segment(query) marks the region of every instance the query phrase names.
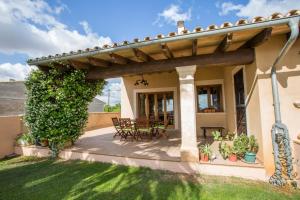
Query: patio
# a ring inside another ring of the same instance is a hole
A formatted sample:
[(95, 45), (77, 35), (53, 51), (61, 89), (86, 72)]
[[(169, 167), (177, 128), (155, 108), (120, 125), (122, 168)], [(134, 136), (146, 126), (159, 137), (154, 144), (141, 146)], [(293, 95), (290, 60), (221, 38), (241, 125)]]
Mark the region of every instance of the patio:
[[(139, 141), (133, 141), (129, 140), (125, 141), (120, 141), (120, 137), (112, 138), (116, 130), (112, 127), (105, 128), (97, 129), (88, 131), (82, 136), (80, 138), (70, 150), (73, 152), (87, 153), (110, 156), (149, 160), (150, 160), (180, 162), (180, 151), (181, 139), (179, 131), (172, 130), (168, 130), (168, 139), (162, 137), (158, 139)], [(207, 143), (211, 144), (212, 151), (216, 155), (216, 159), (212, 161), (208, 162), (201, 162), (199, 163), (217, 165), (238, 166), (242, 167), (263, 168), (262, 163), (258, 161), (256, 164), (250, 164), (243, 162), (239, 160), (236, 162), (232, 162), (228, 160), (224, 160), (219, 153), (218, 148), (218, 144), (213, 141), (211, 137), (207, 137), (207, 139), (201, 138), (198, 137), (197, 145)]]

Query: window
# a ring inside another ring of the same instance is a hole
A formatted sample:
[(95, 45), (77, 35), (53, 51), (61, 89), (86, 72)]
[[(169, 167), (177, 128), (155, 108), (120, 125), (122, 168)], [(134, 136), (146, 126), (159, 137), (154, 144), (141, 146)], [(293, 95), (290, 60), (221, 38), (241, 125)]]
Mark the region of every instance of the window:
[(198, 112), (206, 113), (217, 112), (223, 112), (222, 93), (222, 85), (207, 85), (203, 86), (197, 86), (197, 94), (198, 108)]

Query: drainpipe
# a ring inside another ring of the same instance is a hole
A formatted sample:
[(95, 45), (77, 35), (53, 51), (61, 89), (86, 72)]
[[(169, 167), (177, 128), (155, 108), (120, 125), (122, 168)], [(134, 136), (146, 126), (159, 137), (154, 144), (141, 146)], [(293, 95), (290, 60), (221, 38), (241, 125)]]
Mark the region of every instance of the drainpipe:
[(276, 73), (276, 69), (277, 65), (282, 59), (286, 54), (297, 39), (297, 38), (299, 34), (299, 21), (300, 17), (296, 18), (290, 19), (289, 24), (291, 31), (290, 37), (281, 51), (275, 61), (272, 67), (271, 72), (272, 87), (273, 95), (274, 108), (275, 118), (275, 122), (277, 122), (281, 123), (281, 119), (280, 104), (279, 99), (278, 86)]
[[(298, 18), (293, 18), (289, 20), (288, 24), (291, 30), (290, 36), (288, 40), (280, 52), (273, 65), (272, 66), (271, 73), (272, 93), (274, 106), (275, 122), (272, 128), (272, 141), (273, 147), (275, 168), (275, 172), (270, 178), (269, 182), (274, 185), (278, 186), (282, 186), (289, 182), (294, 186), (298, 184), (294, 181), (292, 157), (290, 144), (290, 140), (287, 126), (282, 123), (281, 116), (279, 96), (277, 79), (276, 68), (278, 64), (287, 53), (291, 47), (297, 39), (299, 34), (299, 25), (300, 17), (296, 17)], [(286, 172), (284, 173), (288, 176), (287, 179), (282, 176), (283, 172), (282, 173), (283, 167)], [(284, 160), (279, 158), (283, 156)]]

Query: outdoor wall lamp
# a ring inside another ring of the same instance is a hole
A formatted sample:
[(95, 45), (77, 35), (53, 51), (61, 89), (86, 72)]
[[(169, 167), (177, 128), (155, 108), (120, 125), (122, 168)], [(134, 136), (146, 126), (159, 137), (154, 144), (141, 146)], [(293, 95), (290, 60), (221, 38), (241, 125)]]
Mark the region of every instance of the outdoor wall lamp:
[(141, 79), (137, 80), (136, 81), (134, 84), (136, 86), (140, 85), (141, 84), (145, 86), (148, 86), (149, 85), (148, 81), (144, 79), (143, 75), (141, 75)]

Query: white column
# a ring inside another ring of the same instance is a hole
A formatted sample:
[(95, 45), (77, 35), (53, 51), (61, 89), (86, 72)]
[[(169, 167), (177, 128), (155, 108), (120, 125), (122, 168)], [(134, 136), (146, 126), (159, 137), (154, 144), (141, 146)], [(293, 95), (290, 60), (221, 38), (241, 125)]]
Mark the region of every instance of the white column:
[(180, 85), (180, 101), (181, 123), (181, 161), (195, 162), (199, 161), (199, 151), (197, 146), (196, 123), (196, 107), (195, 100), (196, 96), (195, 92), (194, 75), (196, 71), (196, 65), (191, 66), (176, 67), (178, 73), (179, 77)]

